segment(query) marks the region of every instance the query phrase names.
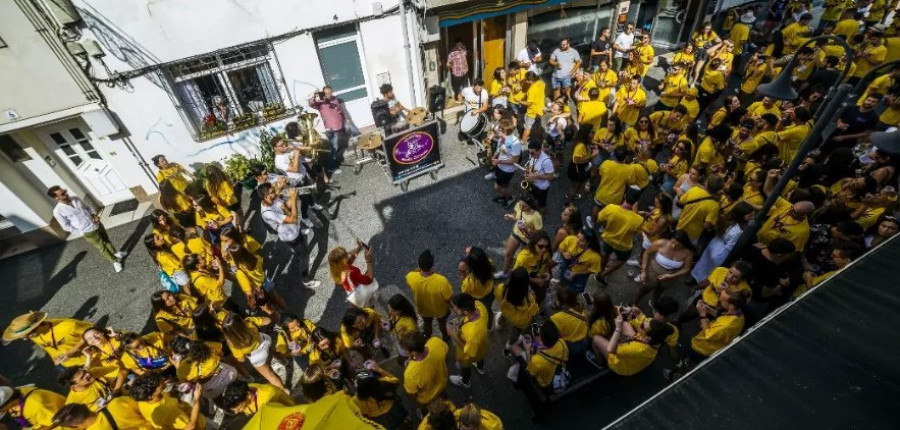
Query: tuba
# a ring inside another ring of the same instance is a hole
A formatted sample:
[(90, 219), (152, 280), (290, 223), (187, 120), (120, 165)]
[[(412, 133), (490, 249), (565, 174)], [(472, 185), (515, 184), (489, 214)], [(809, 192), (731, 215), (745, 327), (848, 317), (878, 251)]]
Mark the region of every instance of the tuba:
[(304, 112), (298, 116), (298, 120), (303, 138), (304, 138), (306, 145), (310, 146), (314, 146), (319, 143), (320, 137), (314, 127), (315, 118), (319, 115), (313, 112)]

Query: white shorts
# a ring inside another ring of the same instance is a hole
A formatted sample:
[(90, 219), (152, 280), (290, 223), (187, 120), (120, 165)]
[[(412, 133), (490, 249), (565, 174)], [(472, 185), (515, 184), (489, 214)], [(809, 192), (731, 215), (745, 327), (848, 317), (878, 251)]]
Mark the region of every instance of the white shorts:
[(377, 296), (378, 284), (374, 279), (371, 284), (365, 285), (357, 285), (352, 293), (350, 293), (347, 298), (348, 302), (359, 308), (374, 307)]
[(175, 284), (182, 287), (187, 285), (190, 283), (190, 279), (187, 273), (182, 270), (178, 270), (173, 273), (171, 277), (170, 277)]
[(259, 333), (260, 339), (258, 347), (251, 352), (248, 357), (248, 361), (255, 367), (261, 366), (267, 363), (269, 358), (271, 346), (271, 337), (264, 333)]

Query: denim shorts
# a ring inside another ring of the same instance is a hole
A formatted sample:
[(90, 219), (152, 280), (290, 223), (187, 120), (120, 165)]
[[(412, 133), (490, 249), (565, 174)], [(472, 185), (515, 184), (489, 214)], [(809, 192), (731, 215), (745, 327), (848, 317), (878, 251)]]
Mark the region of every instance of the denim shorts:
[(551, 81), (553, 90), (562, 87), (563, 88), (570, 88), (572, 85), (572, 79), (571, 75), (567, 75), (566, 77), (560, 78), (553, 76)]

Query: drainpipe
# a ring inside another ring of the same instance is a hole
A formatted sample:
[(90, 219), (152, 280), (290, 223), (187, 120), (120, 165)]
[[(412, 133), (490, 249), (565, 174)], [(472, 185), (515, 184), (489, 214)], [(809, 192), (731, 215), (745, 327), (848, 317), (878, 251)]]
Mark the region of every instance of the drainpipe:
[(403, 39), (403, 48), (404, 58), (406, 62), (409, 88), (413, 101), (417, 100), (417, 93), (415, 88), (414, 73), (413, 65), (411, 59), (410, 51), (411, 47), (407, 22), (406, 5), (406, 0), (399, 0), (399, 8), (402, 31)]

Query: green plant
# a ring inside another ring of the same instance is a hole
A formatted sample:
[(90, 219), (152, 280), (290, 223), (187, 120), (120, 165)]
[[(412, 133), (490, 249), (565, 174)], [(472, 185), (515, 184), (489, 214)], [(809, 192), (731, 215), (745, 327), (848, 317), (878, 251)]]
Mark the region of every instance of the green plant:
[(260, 134), (260, 154), (259, 161), (263, 163), (269, 171), (275, 171), (274, 161), (275, 153), (272, 144), (272, 140), (278, 135), (272, 131), (267, 129), (263, 129)]
[(222, 160), (224, 166), (224, 170), (233, 181), (237, 182), (245, 180), (249, 175), (252, 167), (255, 163), (259, 163), (259, 160), (255, 158), (249, 158), (241, 154), (234, 154)]
[(238, 116), (233, 119), (233, 123), (234, 127), (240, 129), (249, 127), (255, 125), (257, 121), (256, 115), (252, 112), (248, 111)]
[(264, 107), (263, 112), (263, 116), (268, 120), (270, 120), (285, 114), (286, 110), (282, 103), (274, 103), (268, 105)]

